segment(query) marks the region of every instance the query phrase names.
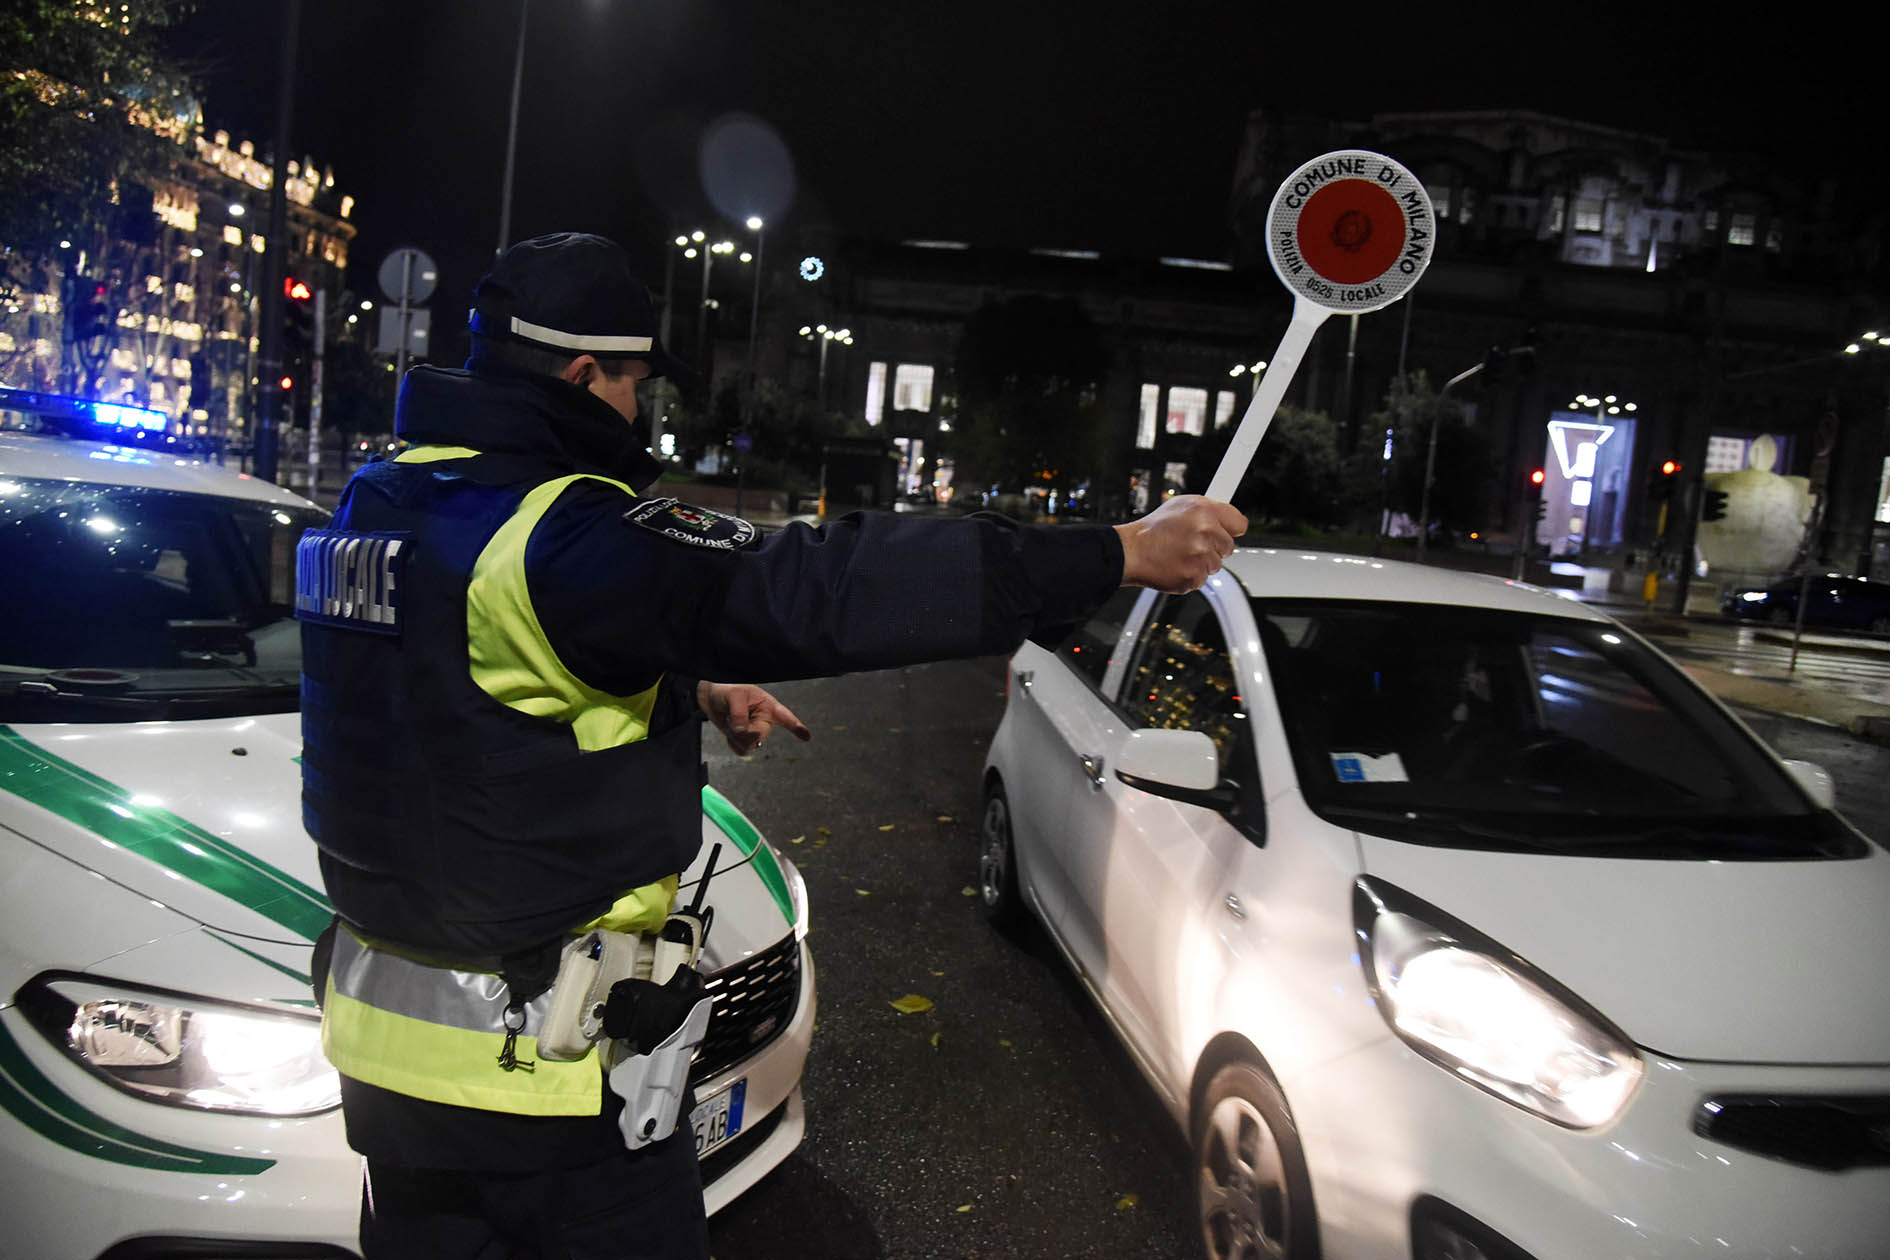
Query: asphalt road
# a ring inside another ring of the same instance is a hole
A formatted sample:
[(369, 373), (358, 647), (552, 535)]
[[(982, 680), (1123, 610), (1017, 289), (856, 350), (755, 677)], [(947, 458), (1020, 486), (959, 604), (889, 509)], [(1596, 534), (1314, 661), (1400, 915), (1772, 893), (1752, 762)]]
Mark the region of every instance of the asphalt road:
[[(1015, 943), (986, 926), (973, 892), (982, 758), (1002, 711), (1003, 662), (986, 659), (775, 687), (816, 733), (811, 745), (778, 736), (745, 761), (709, 740), (711, 780), (801, 867), (809, 888), (820, 1014), (805, 1078), (808, 1136), (790, 1159), (711, 1222), (714, 1251), (721, 1260), (1119, 1257), (1188, 1257), (1197, 1253), (1185, 1142), (1040, 930)], [(1839, 807), (1879, 843), (1890, 842), (1890, 750), (1812, 724), (1753, 713), (1742, 716), (1782, 754), (1820, 761), (1838, 780)], [(932, 1009), (904, 1015), (891, 1004), (909, 994), (927, 998)]]

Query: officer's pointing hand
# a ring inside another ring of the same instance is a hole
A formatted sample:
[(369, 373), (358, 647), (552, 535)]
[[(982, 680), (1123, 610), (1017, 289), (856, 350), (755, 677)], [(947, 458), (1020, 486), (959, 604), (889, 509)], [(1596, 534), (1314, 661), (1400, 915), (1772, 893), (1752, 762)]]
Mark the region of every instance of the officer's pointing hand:
[(1222, 565), (1248, 527), (1247, 518), (1229, 504), (1196, 495), (1183, 495), (1167, 500), (1154, 511), (1136, 521), (1116, 526), (1124, 550), (1123, 586), (1144, 586), (1168, 593), (1185, 593), (1200, 588)]
[(792, 712), (763, 688), (750, 684), (721, 684), (704, 680), (698, 686), (698, 702), (703, 712), (724, 737), (730, 749), (738, 755), (748, 755), (763, 742), (774, 727), (779, 726), (789, 731), (804, 742), (812, 739), (812, 733)]

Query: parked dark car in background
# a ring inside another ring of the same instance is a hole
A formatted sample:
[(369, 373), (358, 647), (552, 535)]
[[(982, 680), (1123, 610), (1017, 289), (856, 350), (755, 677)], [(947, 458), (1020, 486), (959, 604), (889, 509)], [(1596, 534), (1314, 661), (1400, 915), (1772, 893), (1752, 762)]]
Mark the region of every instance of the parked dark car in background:
[(1789, 577), (1767, 587), (1736, 589), (1722, 597), (1722, 612), (1730, 617), (1768, 621), (1780, 625), (1796, 624), (1801, 586), (1806, 594), (1804, 625), (1862, 630), (1880, 634), (1890, 634), (1890, 584), (1841, 574), (1812, 574), (1807, 582), (1803, 577)]

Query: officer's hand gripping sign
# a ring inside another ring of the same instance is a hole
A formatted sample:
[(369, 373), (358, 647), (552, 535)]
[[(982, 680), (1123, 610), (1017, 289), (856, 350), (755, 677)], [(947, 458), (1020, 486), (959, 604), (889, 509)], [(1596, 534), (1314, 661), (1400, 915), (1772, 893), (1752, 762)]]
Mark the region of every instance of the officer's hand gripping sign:
[(1323, 155), (1302, 165), (1279, 186), (1268, 214), (1266, 232), (1269, 257), (1276, 274), (1295, 296), (1292, 319), (1207, 490), (1208, 497), (1227, 501), (1236, 490), (1317, 328), (1334, 312), (1359, 314), (1382, 309), (1406, 294), (1426, 269), (1436, 237), (1431, 203), (1422, 184), (1403, 166), (1379, 153), (1345, 149)]

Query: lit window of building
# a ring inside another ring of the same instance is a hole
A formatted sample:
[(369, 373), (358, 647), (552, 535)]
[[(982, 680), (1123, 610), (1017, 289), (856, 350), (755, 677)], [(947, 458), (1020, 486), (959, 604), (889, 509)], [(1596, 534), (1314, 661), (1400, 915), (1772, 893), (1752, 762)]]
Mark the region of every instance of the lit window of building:
[(243, 243), (243, 234), (237, 226), (231, 224), (223, 226), (222, 239), (227, 244), (240, 247)]
[(870, 363), (867, 381), (867, 394), (865, 406), (865, 418), (868, 424), (875, 426), (882, 423), (886, 389), (887, 363), (879, 361)]
[(1604, 207), (1601, 200), (1590, 198), (1578, 198), (1575, 204), (1574, 219), (1574, 230), (1578, 232), (1597, 233), (1603, 231), (1604, 215)]
[(1140, 403), (1136, 445), (1138, 449), (1151, 449), (1155, 446), (1157, 431), (1157, 415), (1161, 391), (1159, 385), (1145, 382), (1140, 389)]
[(1706, 451), (1704, 470), (1707, 474), (1737, 471), (1747, 467), (1748, 442), (1744, 438), (1723, 436), (1711, 436)]
[(1731, 216), (1727, 236), (1728, 243), (1732, 245), (1750, 246), (1756, 243), (1756, 216), (1748, 213), (1736, 213)]
[(894, 410), (931, 411), (932, 397), (935, 372), (931, 365), (901, 364), (897, 366), (894, 379)]
[(1165, 429), (1170, 433), (1202, 434), (1205, 430), (1208, 395), (1205, 389), (1189, 387), (1170, 387)]
[(1547, 218), (1546, 229), (1549, 234), (1559, 234), (1564, 230), (1566, 209), (1565, 197), (1561, 194), (1556, 194), (1551, 200)]
[(1231, 421), (1234, 412), (1236, 401), (1235, 395), (1232, 391), (1222, 390), (1217, 392), (1214, 425), (1216, 429), (1223, 427)]

